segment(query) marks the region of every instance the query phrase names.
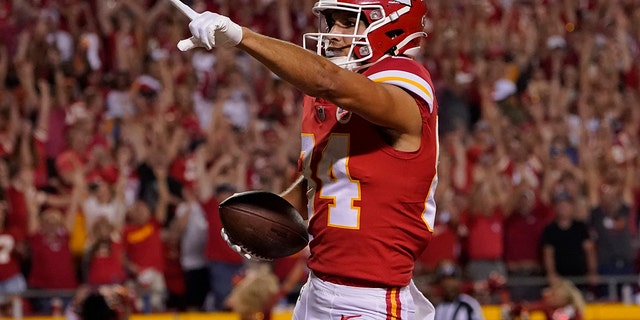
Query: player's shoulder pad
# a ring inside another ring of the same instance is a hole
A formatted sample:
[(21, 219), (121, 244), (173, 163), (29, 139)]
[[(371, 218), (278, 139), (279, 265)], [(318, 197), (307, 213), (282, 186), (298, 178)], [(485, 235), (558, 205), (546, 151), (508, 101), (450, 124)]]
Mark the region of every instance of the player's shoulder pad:
[(391, 84), (395, 85), (411, 92), (428, 103), (429, 107), (433, 112), (434, 92), (430, 75), (426, 69), (419, 63), (412, 59), (405, 57), (394, 57), (393, 56), (384, 59), (374, 64), (362, 74), (375, 82)]

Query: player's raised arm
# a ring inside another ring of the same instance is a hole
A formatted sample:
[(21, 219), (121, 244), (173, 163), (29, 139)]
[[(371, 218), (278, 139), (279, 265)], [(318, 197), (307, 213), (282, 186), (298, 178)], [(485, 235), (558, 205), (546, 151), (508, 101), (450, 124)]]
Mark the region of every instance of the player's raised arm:
[[(326, 99), (348, 110), (355, 112), (377, 125), (395, 130), (400, 134), (419, 136), (421, 131), (420, 113), (414, 98), (404, 90), (394, 85), (375, 82), (360, 74), (338, 66), (329, 59), (311, 52), (291, 43), (262, 35), (247, 28), (238, 26), (227, 17), (209, 12), (204, 12), (196, 17), (189, 25), (193, 37), (179, 43), (180, 50), (187, 50), (197, 47), (212, 48), (218, 46), (230, 47), (235, 46), (251, 55), (276, 74), (309, 95)], [(353, 16), (333, 16), (323, 19), (331, 19), (330, 37), (322, 40), (328, 50), (336, 54), (339, 50), (351, 53), (353, 49), (346, 49), (354, 40), (349, 38), (349, 34), (364, 31), (367, 27), (358, 15)]]
[(245, 51), (265, 65), (269, 69), (307, 94), (312, 96), (326, 99), (348, 110), (355, 112), (370, 121), (378, 125), (396, 130), (401, 133), (420, 135), (421, 129), (421, 118), (415, 101), (408, 93), (396, 86), (377, 83), (358, 73), (341, 68), (326, 58), (316, 55), (296, 45), (255, 33), (247, 28), (243, 28), (245, 34), (238, 47)]

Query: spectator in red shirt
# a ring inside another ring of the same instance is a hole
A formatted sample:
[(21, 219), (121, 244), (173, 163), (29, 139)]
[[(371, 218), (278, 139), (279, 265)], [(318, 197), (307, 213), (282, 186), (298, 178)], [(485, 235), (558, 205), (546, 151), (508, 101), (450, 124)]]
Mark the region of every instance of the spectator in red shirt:
[[(26, 193), (34, 188), (37, 184), (37, 176), (41, 176), (38, 180), (43, 180), (42, 172), (38, 175), (38, 171), (42, 171), (43, 162), (38, 161), (37, 146), (34, 142), (32, 126), (30, 120), (23, 120), (21, 123), (21, 130), (17, 142), (17, 152), (11, 159), (14, 165), (9, 167), (10, 184), (7, 189), (7, 198), (10, 210), (7, 217), (6, 226), (16, 231), (17, 240), (22, 241), (26, 238), (28, 226), (28, 211), (27, 206)], [(42, 109), (48, 109), (48, 103), (42, 103)], [(47, 85), (42, 85), (41, 88), (46, 91)], [(30, 79), (30, 83), (33, 84), (33, 79)], [(41, 114), (42, 117), (47, 114)], [(38, 128), (39, 131), (44, 128)]]
[[(218, 208), (219, 202), (230, 196), (243, 187), (244, 175), (235, 173), (244, 169), (243, 160), (235, 159), (236, 150), (228, 150), (214, 161), (208, 168), (206, 164), (207, 147), (203, 146), (197, 149), (194, 155), (195, 170), (197, 179), (196, 183), (199, 201), (208, 224), (204, 254), (206, 259), (210, 290), (209, 294), (214, 297), (213, 310), (229, 310), (226, 301), (233, 288), (233, 277), (239, 273), (245, 264), (242, 257), (230, 249), (219, 233), (222, 228)], [(226, 170), (234, 165), (239, 170)]]
[[(60, 210), (51, 208), (40, 212), (36, 210), (30, 210), (28, 240), (31, 252), (31, 269), (29, 275), (28, 284), (31, 289), (56, 290), (71, 290), (77, 287), (76, 271), (73, 263), (73, 259), (69, 243), (71, 230), (74, 223), (74, 214), (67, 213), (66, 218)], [(49, 315), (52, 311), (52, 301), (56, 296), (38, 298), (33, 300), (33, 308), (35, 312)], [(70, 297), (63, 297), (63, 306), (70, 302)]]
[(121, 236), (106, 217), (99, 217), (91, 228), (91, 238), (94, 239), (87, 249), (84, 259), (84, 266), (86, 277), (85, 281), (92, 286), (107, 284), (121, 284), (125, 282), (126, 276), (124, 265), (125, 253), (124, 246), (121, 240)]
[(129, 221), (124, 230), (124, 241), (126, 253), (126, 263), (129, 273), (133, 275), (137, 285), (140, 290), (139, 297), (148, 292), (150, 303), (150, 311), (157, 312), (164, 310), (166, 286), (163, 274), (165, 270), (163, 251), (163, 245), (161, 237), (162, 226), (165, 222), (168, 199), (168, 189), (166, 181), (166, 169), (155, 170), (158, 181), (158, 201), (153, 215), (145, 202), (137, 200), (129, 211)]
[(460, 250), (460, 241), (455, 224), (448, 221), (444, 220), (438, 220), (446, 222), (437, 222), (436, 224), (433, 237), (430, 243), (432, 250), (425, 250), (425, 251), (420, 258), (421, 265), (427, 270), (434, 270), (438, 263), (443, 260), (448, 260), (457, 261)]
[(507, 274), (503, 258), (504, 254), (504, 227), (505, 213), (511, 213), (506, 211), (504, 198), (507, 188), (501, 184), (503, 177), (499, 172), (487, 172), (482, 184), (478, 183), (472, 189), (468, 208), (461, 215), (462, 230), (466, 230), (466, 239), (464, 240), (468, 262), (466, 266), (466, 271), (476, 290), (476, 298), (483, 303), (496, 303), (498, 296), (491, 293), (489, 279), (504, 279)]
[(33, 170), (26, 168), (10, 168), (9, 167), (10, 184), (6, 191), (6, 193), (9, 209), (6, 219), (6, 227), (15, 231), (16, 241), (23, 241), (27, 234), (27, 228), (28, 214), (26, 198), (25, 194), (29, 188), (33, 188)]
[(225, 304), (227, 297), (233, 289), (232, 279), (242, 268), (244, 264), (242, 257), (230, 249), (220, 235), (218, 230), (222, 229), (222, 225), (220, 219), (218, 209), (219, 200), (223, 200), (230, 196), (237, 191), (233, 185), (227, 184), (221, 184), (216, 187), (215, 195), (203, 204), (209, 226), (205, 253), (208, 261), (209, 277), (211, 292), (214, 297), (214, 306), (215, 310), (224, 310), (229, 308)]
[(183, 269), (180, 262), (180, 234), (177, 228), (169, 228), (165, 230), (163, 242), (163, 255), (165, 267), (164, 277), (167, 289), (166, 309), (169, 310), (182, 311), (186, 311), (186, 296), (185, 298), (186, 287)]
[(458, 231), (460, 216), (460, 204), (456, 202), (455, 197), (451, 191), (448, 195), (444, 195), (438, 198), (438, 212), (431, 241), (428, 247), (418, 259), (418, 263), (414, 271), (414, 275), (431, 275), (442, 261), (453, 261), (459, 264), (461, 245), (461, 240)]
[(20, 271), (19, 263), (20, 259), (15, 247), (16, 243), (15, 232), (5, 228), (5, 223), (8, 209), (4, 193), (0, 194), (0, 305), (5, 305), (21, 298), (18, 296), (26, 290), (26, 282)]
[[(504, 224), (504, 243), (505, 251), (504, 256), (509, 278), (516, 277), (542, 276), (541, 254), (540, 239), (545, 226), (552, 220), (552, 209), (543, 203), (531, 188), (522, 188), (514, 194), (514, 208)], [(512, 301), (534, 301), (540, 298), (540, 288), (535, 286), (510, 286), (510, 293)]]
[(488, 278), (490, 274), (495, 273), (506, 276), (506, 269), (502, 259), (504, 252), (503, 239), (504, 233), (503, 224), (505, 218), (501, 208), (495, 201), (490, 201), (493, 193), (488, 185), (478, 185), (472, 193), (469, 208), (462, 215), (461, 222), (467, 230), (466, 243), (466, 252), (469, 259), (467, 266), (467, 271), (472, 281), (482, 281)]
[[(36, 191), (34, 184), (27, 188), (24, 193), (28, 212), (28, 222), (27, 239), (31, 255), (31, 267), (28, 282), (30, 289), (55, 290), (71, 290), (77, 287), (77, 275), (70, 243), (71, 233), (75, 222), (75, 218), (81, 199), (86, 191), (86, 185), (82, 168), (75, 168), (70, 174), (72, 189), (69, 202), (66, 208), (66, 214), (59, 208), (49, 206), (43, 210), (47, 197), (42, 191)], [(51, 314), (54, 304), (61, 301), (64, 308), (69, 302), (71, 297), (58, 294), (48, 296), (44, 295), (31, 300), (35, 312), (45, 314)]]

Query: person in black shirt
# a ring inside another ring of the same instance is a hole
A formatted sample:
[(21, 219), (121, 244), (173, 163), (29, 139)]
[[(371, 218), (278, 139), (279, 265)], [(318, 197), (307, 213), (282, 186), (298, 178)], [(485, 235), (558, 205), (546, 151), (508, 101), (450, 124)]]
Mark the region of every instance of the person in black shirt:
[(572, 197), (568, 194), (564, 192), (559, 192), (553, 196), (553, 204), (555, 212), (555, 220), (545, 227), (541, 240), (543, 252), (543, 263), (548, 279), (552, 282), (560, 277), (587, 276), (590, 283), (594, 285), (597, 281), (597, 261), (594, 242), (590, 237), (588, 226), (583, 222), (574, 219), (574, 205)]

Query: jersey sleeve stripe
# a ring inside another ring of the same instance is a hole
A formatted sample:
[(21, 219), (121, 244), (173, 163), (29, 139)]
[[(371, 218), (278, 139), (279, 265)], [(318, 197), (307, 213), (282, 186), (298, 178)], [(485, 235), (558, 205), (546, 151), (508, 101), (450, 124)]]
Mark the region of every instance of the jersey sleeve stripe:
[(416, 75), (408, 72), (396, 70), (389, 71), (385, 71), (373, 74), (368, 77), (375, 82), (392, 84), (408, 90), (419, 96), (428, 103), (430, 107), (430, 111), (433, 111), (433, 90), (427, 81)]

